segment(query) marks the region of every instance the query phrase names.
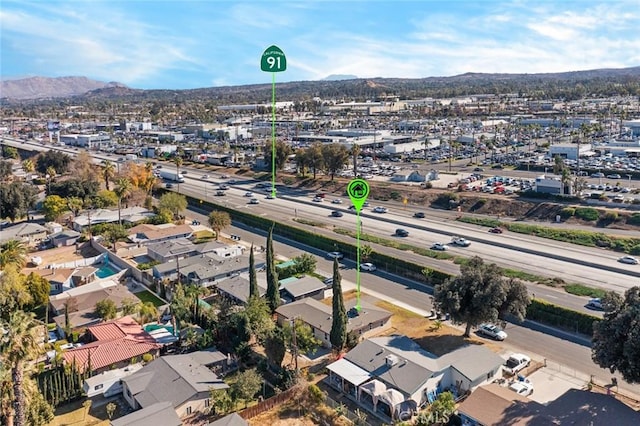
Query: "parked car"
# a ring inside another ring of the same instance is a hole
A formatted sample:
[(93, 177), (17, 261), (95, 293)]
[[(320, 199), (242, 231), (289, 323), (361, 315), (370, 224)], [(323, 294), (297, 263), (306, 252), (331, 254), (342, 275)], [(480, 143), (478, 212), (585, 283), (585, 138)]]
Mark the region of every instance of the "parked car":
[(342, 204), (343, 202), (343, 200), (339, 199), (333, 199), (332, 202), (334, 204)]
[(377, 269), (376, 266), (371, 263), (370, 263), (366, 262), (368, 263), (363, 263), (360, 265), (360, 269), (363, 271), (374, 271)]
[(326, 255), (327, 258), (332, 259), (337, 259), (339, 260), (344, 258), (344, 257), (343, 253), (335, 251), (333, 252), (328, 252)]
[(602, 302), (600, 298), (593, 298), (589, 300), (586, 306), (590, 308), (596, 309), (599, 310), (603, 310), (603, 307)]
[(514, 353), (509, 356), (504, 366), (504, 370), (509, 374), (514, 375), (518, 372), (530, 365), (531, 359), (529, 356), (522, 354), (518, 353)]
[(340, 211), (332, 211), (331, 214), (332, 217), (342, 217), (343, 215), (344, 214)]
[(639, 262), (639, 260), (632, 256), (626, 255), (622, 257), (617, 260), (621, 263), (623, 263), (633, 265), (637, 265)]
[(490, 229), (489, 230), (490, 233), (501, 234), (503, 233), (503, 230), (501, 228), (495, 227)]
[(423, 212), (416, 212), (414, 215), (415, 218), (425, 218), (425, 213)]
[(445, 244), (440, 242), (436, 242), (431, 246), (431, 250), (444, 251), (446, 251), (448, 248), (449, 247)]
[[(202, 179), (207, 179), (211, 176), (207, 174), (206, 174), (202, 176)], [(184, 175), (184, 170), (183, 173)]]
[(334, 278), (330, 277), (323, 280), (323, 282), (324, 284), (328, 286), (333, 284), (333, 279)]
[(378, 206), (371, 210), (375, 213), (387, 213), (388, 211), (389, 210), (385, 207)]
[(534, 389), (533, 390), (533, 385), (529, 382), (521, 381), (518, 381), (514, 382), (509, 385), (509, 389), (515, 392), (520, 395), (524, 396), (528, 396), (532, 394)]
[(258, 204), (260, 203), (258, 199), (256, 198), (252, 198), (249, 202), (249, 204)]
[(612, 179), (621, 179), (621, 175), (617, 174), (611, 174), (607, 176), (607, 178)]
[(407, 237), (409, 234), (410, 233), (406, 230), (400, 228), (395, 230), (395, 235), (399, 237)]
[(504, 341), (507, 337), (507, 333), (497, 326), (492, 324), (484, 323), (479, 326), (477, 332), (482, 335), (489, 337), (495, 340)]

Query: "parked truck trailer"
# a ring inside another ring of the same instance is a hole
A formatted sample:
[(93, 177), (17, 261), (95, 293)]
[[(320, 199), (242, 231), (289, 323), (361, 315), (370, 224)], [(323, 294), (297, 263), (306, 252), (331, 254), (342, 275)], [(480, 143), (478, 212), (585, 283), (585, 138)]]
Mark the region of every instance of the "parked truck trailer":
[(182, 183), (184, 182), (184, 178), (182, 174), (174, 171), (162, 170), (160, 170), (159, 173), (160, 177), (164, 179), (176, 182)]

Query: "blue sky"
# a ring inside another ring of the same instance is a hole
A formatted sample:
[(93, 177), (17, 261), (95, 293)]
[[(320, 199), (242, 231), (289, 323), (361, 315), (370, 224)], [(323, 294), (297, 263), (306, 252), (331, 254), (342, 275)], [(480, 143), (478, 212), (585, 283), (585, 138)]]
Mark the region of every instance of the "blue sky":
[(36, 76), (83, 76), (104, 81), (117, 81), (135, 88), (178, 89), (271, 82), (271, 75), (260, 71), (259, 62), (263, 50), (274, 43), (283, 49), (288, 61), (288, 70), (277, 75), (276, 81), (318, 80), (332, 74), (347, 74), (362, 77), (388, 77), (411, 78), (454, 75), (468, 72), (535, 73), (640, 66), (640, 9), (638, 0), (567, 1), (552, 0), (475, 1), (387, 0), (355, 1), (238, 1), (190, 0), (28, 1), (3, 0), (0, 10), (1, 78)]

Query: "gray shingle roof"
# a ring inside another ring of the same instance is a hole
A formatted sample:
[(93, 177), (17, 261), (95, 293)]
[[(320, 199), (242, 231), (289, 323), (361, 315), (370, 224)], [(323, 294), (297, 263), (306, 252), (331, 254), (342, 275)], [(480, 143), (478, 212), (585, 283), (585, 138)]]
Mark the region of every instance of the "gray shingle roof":
[(486, 375), (488, 371), (492, 371), (504, 364), (504, 359), (497, 354), (480, 345), (468, 345), (446, 354), (439, 358), (438, 362), (443, 367), (450, 365), (473, 382), (474, 381)]
[[(249, 297), (249, 279), (239, 275), (223, 280), (216, 284), (218, 290), (238, 300), (243, 303), (246, 303)], [(259, 285), (258, 287), (261, 297), (266, 293), (266, 288)]]
[(232, 413), (222, 418), (208, 424), (207, 426), (248, 426), (248, 422), (241, 417), (241, 416), (236, 413)]
[(170, 402), (160, 402), (147, 407), (120, 418), (111, 421), (111, 426), (156, 426), (160, 425), (165, 426), (178, 426), (182, 425), (182, 421), (178, 417), (174, 408)]
[(196, 251), (196, 246), (190, 241), (184, 238), (179, 238), (160, 242), (149, 244), (147, 248), (150, 252), (152, 251), (163, 257), (182, 255), (180, 254), (195, 253)]
[(196, 355), (190, 354), (165, 356), (157, 359), (148, 364), (141, 370), (128, 377), (122, 379), (127, 385), (137, 402), (143, 407), (147, 407), (159, 402), (170, 401), (174, 407), (178, 407), (186, 401), (201, 394), (208, 394), (209, 388), (224, 389), (229, 388), (216, 374), (200, 363), (200, 356), (207, 357), (206, 353)]
[(294, 299), (302, 297), (306, 295), (326, 288), (326, 285), (317, 278), (312, 276), (305, 276), (299, 279), (281, 286), (280, 290), (288, 293)]

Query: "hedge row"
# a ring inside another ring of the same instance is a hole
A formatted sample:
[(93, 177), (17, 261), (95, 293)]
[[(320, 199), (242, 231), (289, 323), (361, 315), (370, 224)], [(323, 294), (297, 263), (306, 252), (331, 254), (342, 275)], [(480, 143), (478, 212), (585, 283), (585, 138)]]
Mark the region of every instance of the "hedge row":
[(535, 321), (572, 332), (580, 333), (589, 336), (593, 336), (593, 325), (595, 321), (600, 321), (597, 317), (587, 314), (579, 312), (539, 300), (533, 300), (528, 307), (526, 317), (527, 319)]

